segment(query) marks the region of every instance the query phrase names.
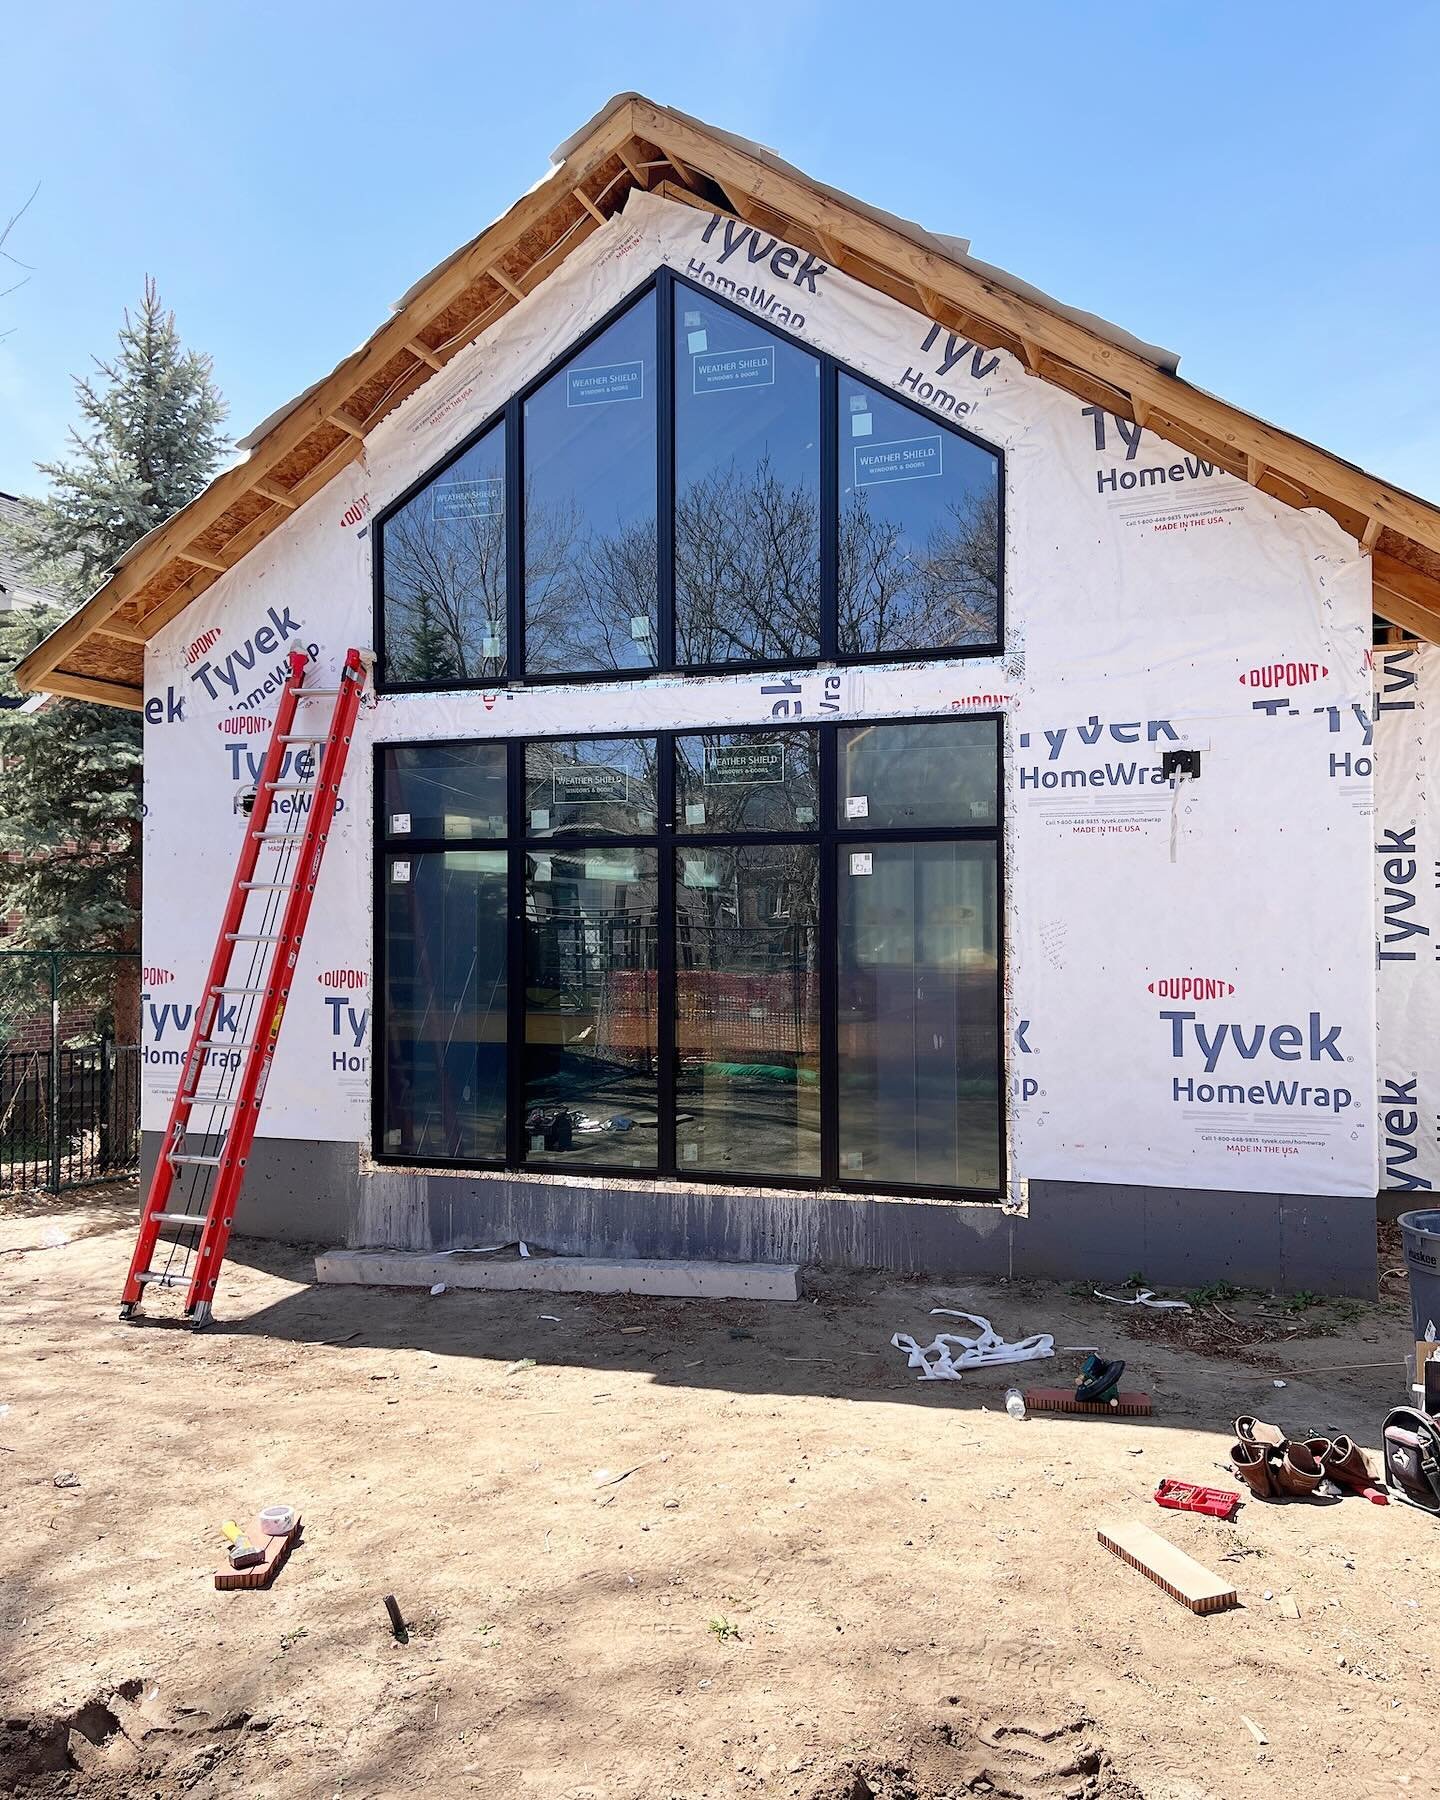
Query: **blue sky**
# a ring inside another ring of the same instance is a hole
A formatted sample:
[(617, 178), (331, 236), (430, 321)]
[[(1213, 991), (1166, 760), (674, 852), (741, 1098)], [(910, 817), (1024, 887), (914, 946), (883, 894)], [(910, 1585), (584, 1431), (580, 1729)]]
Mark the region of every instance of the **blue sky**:
[(123, 6), (58, 2), (8, 15), (0, 89), (0, 222), (41, 183), (8, 248), (34, 270), (0, 310), (0, 489), (35, 491), (34, 460), (59, 454), (72, 413), (70, 376), (111, 346), (121, 312), (153, 272), (189, 343), (212, 354), (237, 437), (359, 343), (416, 277), (495, 216), (543, 171), (549, 152), (618, 89), (632, 88), (766, 143), (816, 176), (933, 227), (970, 237), (977, 255), (1181, 353), (1185, 376), (1431, 499), (1440, 499), (1440, 111), (1434, 103), (1440, 12), (1434, 5), (1022, 5), (750, 4), (505, 5), (254, 2), (243, 9), (161, 0)]

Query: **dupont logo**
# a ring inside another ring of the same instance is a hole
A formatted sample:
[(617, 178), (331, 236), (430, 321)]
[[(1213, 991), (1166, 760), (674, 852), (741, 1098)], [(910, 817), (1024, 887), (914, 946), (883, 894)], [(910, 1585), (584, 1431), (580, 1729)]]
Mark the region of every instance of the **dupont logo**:
[(147, 987), (152, 988), (169, 984), (175, 980), (175, 975), (173, 971), (160, 967), (146, 964), (142, 969), (142, 981)]
[(1147, 984), (1147, 991), (1160, 998), (1183, 1000), (1209, 1000), (1229, 997), (1236, 991), (1233, 983), (1224, 978), (1206, 977), (1195, 975), (1178, 975), (1154, 979)]
[(219, 627), (205, 631), (190, 644), (184, 653), (182, 661), (187, 668), (192, 665), (219, 640), (222, 634)]
[(497, 693), (482, 693), (482, 701), (484, 708), (487, 713), (492, 711), (499, 697)]
[(324, 972), (317, 977), (320, 985), (334, 990), (351, 991), (361, 990), (367, 986), (368, 978), (365, 971), (355, 968), (339, 968)]
[(227, 715), (217, 721), (217, 730), (224, 735), (250, 735), (269, 734), (273, 725), (273, 720), (261, 716), (251, 715)]
[(1294, 688), (1327, 677), (1329, 672), (1327, 667), (1314, 662), (1285, 661), (1260, 665), (1239, 676), (1240, 684), (1259, 689)]

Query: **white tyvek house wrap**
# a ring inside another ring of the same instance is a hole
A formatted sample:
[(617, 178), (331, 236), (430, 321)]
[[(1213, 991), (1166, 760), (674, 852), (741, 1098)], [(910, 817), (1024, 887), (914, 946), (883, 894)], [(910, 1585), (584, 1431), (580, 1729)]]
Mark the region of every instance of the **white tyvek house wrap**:
[[(878, 668), (381, 698), (366, 707), (267, 1099), (265, 1135), (368, 1142), (371, 746), (378, 742), (970, 710), (1007, 712), (1006, 977), (1011, 1033), (1011, 1175), (1191, 1187), (1363, 1194), (1375, 1181), (1370, 782), (1352, 761), (1368, 737), (1369, 569), (1357, 546), (1326, 515), (1289, 510), (1191, 456), (1028, 375), (1008, 356), (974, 348), (889, 299), (747, 228), (638, 193), (549, 280), (372, 432), (364, 455), (162, 633), (147, 652), (146, 1128), (162, 1126), (193, 996), (205, 968), (242, 828), (235, 804), (264, 738), (233, 735), (274, 714), (259, 677), (280, 655), (254, 653), (257, 630), (319, 645), (325, 662), (372, 641), (369, 520), (664, 263), (1006, 451), (1005, 656)], [(1164, 747), (1200, 745), (1203, 778), (1177, 795), (1154, 779)]]
[(1375, 675), (1375, 772), (1376, 806), (1374, 841), (1379, 1032), (1379, 1103), (1381, 1188), (1416, 1193), (1419, 1206), (1440, 1181), (1440, 888), (1440, 647), (1418, 645), (1377, 653)]

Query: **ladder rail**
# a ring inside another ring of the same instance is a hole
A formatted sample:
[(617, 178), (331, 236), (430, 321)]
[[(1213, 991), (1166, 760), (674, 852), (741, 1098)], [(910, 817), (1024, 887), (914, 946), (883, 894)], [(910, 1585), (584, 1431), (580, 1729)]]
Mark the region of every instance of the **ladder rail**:
[(259, 1004), (255, 1048), (249, 1055), (236, 1096), (236, 1105), (209, 1211), (196, 1253), (186, 1303), (186, 1313), (208, 1316), (233, 1225), (235, 1205), (254, 1138), (326, 847), (338, 812), (340, 783), (346, 766), (365, 677), (364, 665), (357, 650), (350, 650), (345, 661), (308, 813), (270, 964), (266, 996)]
[[(216, 1173), (202, 1212), (194, 1215), (201, 1229), (185, 1305), (187, 1315), (208, 1317), (260, 1108), (339, 791), (365, 679), (364, 659), (353, 649), (347, 652), (326, 738), (311, 741), (325, 744), (312, 799), (301, 830), (292, 835), (301, 855), (290, 885), (278, 933), (257, 938), (240, 930), (250, 895), (257, 885), (255, 877), (276, 792), (286, 791), (279, 782), (300, 699), (319, 695), (303, 686), (308, 657), (304, 651), (292, 651), (251, 815), (247, 820), (223, 918), (181, 1068), (181, 1074), (144, 1208), (122, 1298), (122, 1317), (130, 1314), (154, 1276), (151, 1267), (178, 1166), (202, 1163)], [(192, 1108), (216, 1103), (198, 1089), (216, 1044), (212, 1034), (227, 991), (237, 991), (226, 980), (244, 945), (270, 955), (265, 973), (247, 978), (262, 984), (245, 990), (260, 996), (258, 1026), (237, 1049), (246, 1053), (229, 1128), (208, 1127), (205, 1136), (223, 1135), (219, 1153), (212, 1159), (183, 1153)], [(182, 1275), (161, 1285), (180, 1285)]]

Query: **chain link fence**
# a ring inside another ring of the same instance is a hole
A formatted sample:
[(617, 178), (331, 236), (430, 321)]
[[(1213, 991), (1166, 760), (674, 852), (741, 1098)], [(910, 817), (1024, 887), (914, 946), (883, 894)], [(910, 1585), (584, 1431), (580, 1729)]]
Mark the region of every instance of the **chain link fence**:
[(0, 1193), (50, 1192), (133, 1175), (138, 1168), (140, 1131), (139, 955), (131, 952), (67, 952), (0, 949)]

